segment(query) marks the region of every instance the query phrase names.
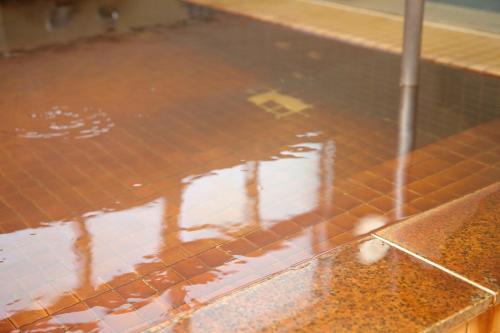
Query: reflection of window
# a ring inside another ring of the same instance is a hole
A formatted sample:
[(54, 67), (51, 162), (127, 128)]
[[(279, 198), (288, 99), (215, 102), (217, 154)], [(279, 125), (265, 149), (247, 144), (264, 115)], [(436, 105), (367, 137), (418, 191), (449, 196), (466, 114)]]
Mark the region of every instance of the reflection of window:
[(289, 150), (282, 152), (284, 158), (268, 161), (259, 162), (259, 215), (262, 223), (276, 222), (289, 219), (302, 214), (310, 212), (316, 208), (318, 199), (318, 193), (321, 183), (320, 156), (322, 144), (318, 143), (310, 143), (291, 146)]

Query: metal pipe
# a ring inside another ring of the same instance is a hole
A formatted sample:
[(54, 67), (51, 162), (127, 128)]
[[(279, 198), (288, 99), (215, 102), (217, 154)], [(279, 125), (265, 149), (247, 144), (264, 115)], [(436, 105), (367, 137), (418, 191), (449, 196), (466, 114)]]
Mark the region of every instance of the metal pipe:
[(419, 66), (420, 60), (422, 31), (425, 0), (405, 0), (405, 7), (404, 32), (401, 68), (401, 76), (400, 80), (401, 90), (399, 114), (399, 133), (397, 158), (398, 156), (397, 166), (395, 174), (395, 218), (400, 219), (404, 217), (403, 205), (405, 201), (404, 190), (406, 183), (406, 170), (408, 162), (407, 154), (413, 149), (414, 143), (414, 135), (415, 117), (417, 108), (419, 75)]
[(424, 10), (425, 0), (405, 0), (405, 7), (404, 30), (401, 70), (401, 86), (418, 86), (419, 67), (421, 48), (421, 41)]

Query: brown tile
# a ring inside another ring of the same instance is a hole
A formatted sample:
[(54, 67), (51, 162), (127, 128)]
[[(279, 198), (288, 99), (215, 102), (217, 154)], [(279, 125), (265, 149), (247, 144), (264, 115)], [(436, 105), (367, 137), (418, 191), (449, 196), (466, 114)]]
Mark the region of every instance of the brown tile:
[(371, 200), (379, 196), (381, 194), (380, 193), (371, 189), (370, 188), (363, 185), (359, 185), (353, 187), (349, 189), (347, 193), (355, 198), (364, 202), (370, 201)]
[(375, 207), (380, 210), (385, 212), (390, 210), (394, 208), (394, 200), (391, 198), (386, 196), (382, 196), (373, 200), (369, 203), (370, 205)]
[(482, 170), (478, 172), (477, 171), (477, 175), (485, 178), (488, 179), (492, 182), (500, 181), (500, 167), (487, 167)]
[(393, 189), (394, 185), (393, 183), (385, 179), (381, 178), (366, 184), (368, 185), (369, 187), (381, 193), (388, 193)]
[(334, 205), (344, 210), (348, 210), (360, 204), (362, 202), (350, 196), (342, 193), (336, 193), (334, 196), (333, 201)]
[(284, 237), (300, 231), (301, 227), (297, 224), (291, 221), (287, 221), (285, 222), (281, 222), (276, 224), (269, 229), (276, 234), (281, 236)]
[(171, 307), (164, 302), (160, 297), (155, 297), (145, 304), (141, 304), (141, 306), (136, 309), (136, 313), (145, 321), (149, 323), (159, 323), (165, 321), (171, 317), (170, 311)]
[(302, 227), (306, 227), (314, 225), (322, 221), (323, 219), (322, 217), (316, 214), (312, 213), (307, 213), (305, 214), (304, 214), (294, 218), (293, 221), (294, 222)]
[(455, 180), (458, 180), (480, 170), (484, 168), (484, 165), (480, 163), (472, 161), (473, 160), (466, 160), (453, 165), (444, 171), (448, 177), (449, 177)]
[(198, 254), (202, 252), (217, 246), (217, 242), (214, 241), (209, 239), (203, 239), (201, 240), (193, 241), (191, 242), (183, 243), (182, 247), (191, 255), (193, 256)]
[(259, 247), (262, 247), (267, 245), (278, 240), (279, 238), (278, 236), (273, 233), (269, 231), (262, 230), (258, 230), (258, 231), (253, 232), (245, 236), (245, 238), (255, 244)]
[(163, 270), (154, 272), (144, 277), (144, 281), (149, 285), (156, 289), (160, 293), (162, 292), (171, 286), (178, 283), (184, 279), (177, 273), (173, 270), (169, 268)]
[(28, 310), (17, 312), (13, 314), (9, 317), (10, 321), (17, 327), (19, 327), (30, 324), (38, 320), (47, 316), (48, 316), (48, 313), (39, 307), (38, 309)]
[(374, 174), (370, 171), (365, 171), (361, 172), (356, 174), (357, 175), (352, 176), (352, 179), (357, 181), (361, 183), (365, 183), (369, 181), (372, 181), (378, 178), (378, 176)]
[(214, 248), (204, 252), (198, 255), (198, 258), (204, 262), (204, 263), (210, 267), (216, 267), (223, 264), (228, 261), (232, 259), (233, 257), (229, 255), (225, 252), (218, 248)]
[(143, 276), (155, 271), (158, 271), (166, 268), (166, 267), (165, 263), (158, 259), (154, 260), (156, 261), (145, 262), (135, 266), (136, 271), (139, 276)]
[(500, 273), (497, 266), (495, 257), (496, 253), (500, 253), (499, 225), (497, 221), (500, 214), (500, 185), (497, 183), (482, 190), (469, 195), (385, 229), (378, 232), (379, 235), (401, 245), (413, 252), (425, 257), (486, 287), (498, 292), (500, 288)]
[(113, 278), (106, 283), (113, 288), (117, 288), (118, 287), (129, 283), (139, 278), (138, 274), (134, 272), (128, 272), (130, 273), (126, 273), (119, 275), (113, 276)]
[(459, 194), (452, 190), (448, 187), (445, 187), (440, 189), (433, 192), (427, 196), (425, 197), (434, 200), (440, 203), (441, 204), (448, 202), (458, 197), (461, 194)]
[(160, 299), (170, 308), (176, 308), (181, 306), (185, 304), (189, 301), (188, 290), (189, 282), (183, 281), (168, 288), (160, 295)]
[(500, 162), (500, 156), (497, 154), (489, 152), (484, 152), (486, 153), (477, 154), (479, 155), (474, 156), (474, 160), (484, 164), (487, 165), (492, 165), (496, 164)]
[(191, 278), (208, 270), (208, 268), (200, 259), (196, 258), (188, 258), (175, 264), (171, 267), (177, 272), (180, 273), (183, 277), (187, 279)]
[(56, 313), (53, 316), (54, 321), (58, 323), (67, 327), (71, 331), (76, 331), (79, 329), (85, 331), (90, 331), (96, 327), (96, 322), (98, 321), (98, 317), (94, 313), (84, 302), (82, 302), (67, 308)]
[(116, 309), (121, 308), (127, 303), (124, 298), (114, 290), (111, 290), (92, 298), (86, 300), (85, 303), (87, 306), (93, 310), (94, 314), (100, 318), (102, 318), (108, 313)]
[(473, 192), (486, 186), (490, 184), (490, 182), (488, 179), (472, 174), (456, 181), (448, 186), (447, 185), (447, 190), (455, 193), (459, 196), (467, 194)]
[(53, 333), (66, 332), (67, 328), (63, 325), (56, 322), (50, 317), (48, 317), (39, 320), (33, 323), (24, 326), (20, 329), (24, 332), (55, 332)]
[(142, 280), (137, 280), (122, 286), (115, 290), (126, 300), (131, 303), (136, 302), (133, 300), (141, 299), (145, 299), (154, 295), (155, 291), (150, 287)]
[(351, 230), (356, 224), (356, 223), (359, 219), (359, 218), (352, 214), (347, 212), (347, 213), (342, 214), (328, 221), (331, 223), (336, 226), (341, 228), (344, 230)]
[(319, 206), (315, 211), (318, 215), (323, 217), (327, 219), (332, 218), (341, 214), (345, 212), (346, 210), (339, 207), (335, 205), (335, 194), (333, 200), (327, 200), (321, 201)]
[(160, 251), (158, 255), (158, 256), (163, 262), (166, 266), (170, 266), (188, 257), (185, 250), (178, 246), (174, 247), (173, 247)]
[(103, 318), (103, 321), (115, 332), (136, 331), (147, 328), (147, 324), (132, 308), (130, 311), (121, 311), (109, 314)]
[(375, 207), (368, 204), (362, 204), (358, 206), (357, 206), (352, 209), (349, 210), (349, 214), (350, 213), (358, 217), (363, 217), (371, 215), (380, 215), (384, 212), (379, 209)]
[(53, 303), (45, 304), (45, 302), (41, 301), (40, 302), (41, 304), (49, 314), (52, 314), (63, 309), (71, 306), (74, 305), (79, 302), (78, 298), (70, 294), (63, 294), (59, 296), (55, 303), (54, 301)]
[(85, 286), (81, 286), (74, 290), (75, 295), (81, 300), (84, 300), (95, 296), (111, 289), (107, 284), (102, 283), (95, 286), (96, 285)]
[(412, 191), (421, 195), (425, 195), (429, 193), (438, 189), (438, 187), (421, 180), (420, 180), (413, 182), (408, 185), (408, 189)]
[(0, 332), (9, 332), (14, 331), (15, 327), (8, 319), (4, 319), (0, 321)]
[(449, 175), (448, 174), (446, 170), (444, 171), (424, 178), (423, 181), (424, 181), (438, 188), (441, 188), (450, 184), (457, 180)]
[(434, 208), (439, 205), (439, 202), (430, 198), (424, 197), (423, 198), (419, 198), (411, 202), (411, 205), (423, 211), (425, 211)]
[(235, 255), (243, 255), (256, 249), (256, 246), (248, 241), (248, 240), (242, 238), (230, 242), (225, 244), (221, 246), (222, 249), (230, 254)]

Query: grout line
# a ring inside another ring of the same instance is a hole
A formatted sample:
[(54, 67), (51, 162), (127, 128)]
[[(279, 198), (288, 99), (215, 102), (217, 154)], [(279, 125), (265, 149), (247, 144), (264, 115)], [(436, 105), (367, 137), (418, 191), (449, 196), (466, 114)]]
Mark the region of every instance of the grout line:
[(457, 278), (493, 296), (493, 303), (496, 303), (496, 292), (473, 281), (445, 267), (430, 260), (407, 249), (401, 246), (382, 237), (375, 234), (372, 234), (373, 237), (385, 243), (390, 246), (395, 248), (409, 255), (414, 257), (419, 260), (424, 262)]

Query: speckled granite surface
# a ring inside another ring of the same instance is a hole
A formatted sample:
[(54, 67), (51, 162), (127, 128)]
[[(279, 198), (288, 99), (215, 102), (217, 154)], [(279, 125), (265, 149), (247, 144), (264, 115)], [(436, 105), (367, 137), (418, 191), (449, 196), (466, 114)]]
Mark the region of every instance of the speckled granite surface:
[(148, 332), (288, 332), (292, 331), (313, 332), (441, 332), (468, 320), (485, 310), (492, 303), (492, 296), (373, 238), (342, 246), (304, 265), (283, 273), (263, 282), (231, 294), (205, 306), (149, 330)]
[(481, 190), (457, 200), (377, 232), (378, 235), (451, 270), (497, 293), (500, 291), (500, 183), (496, 183)]

